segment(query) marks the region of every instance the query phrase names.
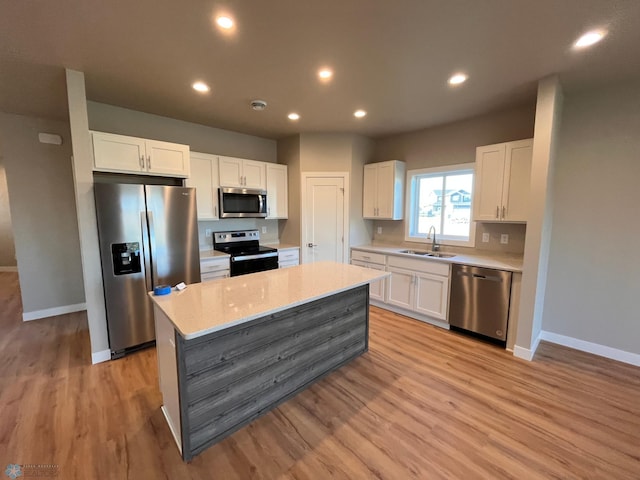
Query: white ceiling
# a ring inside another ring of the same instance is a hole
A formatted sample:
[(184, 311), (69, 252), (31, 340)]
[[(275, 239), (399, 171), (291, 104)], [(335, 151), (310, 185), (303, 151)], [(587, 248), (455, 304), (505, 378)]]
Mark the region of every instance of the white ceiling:
[[(89, 0), (0, 0), (0, 111), (58, 118), (67, 117), (63, 66), (85, 72), (88, 99), (188, 121), (273, 138), (310, 131), (350, 132), (379, 136), (432, 126), (495, 110), (534, 101), (537, 79), (557, 72), (567, 92), (625, 78), (640, 78), (640, 0), (231, 0), (227, 1)], [(603, 42), (587, 51), (572, 51), (571, 44), (584, 30), (604, 26), (610, 32)], [(238, 22), (233, 35), (222, 35), (214, 25), (213, 18), (220, 12), (229, 12)], [(447, 86), (447, 77), (461, 69), (471, 77), (467, 83), (455, 89)], [(319, 82), (315, 72), (325, 64), (335, 69), (334, 79), (326, 85)], [(197, 79), (211, 84), (212, 91), (203, 97), (189, 87)], [(268, 109), (262, 112), (251, 111), (248, 104), (253, 98), (268, 101)], [(351, 113), (361, 107), (370, 113), (360, 121)], [(296, 124), (285, 117), (292, 110), (302, 117)]]

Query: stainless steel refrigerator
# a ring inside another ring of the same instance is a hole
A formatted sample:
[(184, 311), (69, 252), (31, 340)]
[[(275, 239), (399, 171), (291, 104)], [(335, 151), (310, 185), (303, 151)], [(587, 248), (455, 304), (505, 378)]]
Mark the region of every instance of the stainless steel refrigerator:
[(199, 248), (195, 189), (171, 186), (106, 183), (95, 183), (94, 187), (109, 339), (112, 358), (116, 358), (138, 348), (151, 344), (155, 338), (153, 310), (148, 294), (155, 286), (164, 285), (174, 286), (182, 281), (187, 284), (200, 282)]

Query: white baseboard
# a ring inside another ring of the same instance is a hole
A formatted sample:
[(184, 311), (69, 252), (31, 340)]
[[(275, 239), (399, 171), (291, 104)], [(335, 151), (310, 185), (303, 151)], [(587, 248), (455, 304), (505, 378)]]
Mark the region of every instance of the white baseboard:
[(92, 352), (92, 364), (95, 364), (103, 362), (108, 361), (111, 359), (111, 351), (109, 350), (105, 350), (97, 352)]
[(532, 360), (535, 352), (529, 349), (515, 345), (513, 351), (513, 355), (518, 358), (530, 361)]
[(60, 315), (86, 310), (86, 303), (79, 303), (81, 304), (70, 305), (46, 309), (30, 312), (23, 312), (23, 321), (29, 321)]
[(540, 338), (546, 341), (600, 356), (637, 366), (640, 366), (640, 354), (625, 351), (575, 338), (546, 331), (541, 331)]
[(0, 266), (0, 272), (18, 272), (18, 270), (17, 266)]
[(531, 350), (517, 345), (514, 346), (513, 350), (513, 354), (515, 357), (523, 359), (531, 362), (533, 358), (541, 340), (541, 334), (535, 340), (532, 345)]

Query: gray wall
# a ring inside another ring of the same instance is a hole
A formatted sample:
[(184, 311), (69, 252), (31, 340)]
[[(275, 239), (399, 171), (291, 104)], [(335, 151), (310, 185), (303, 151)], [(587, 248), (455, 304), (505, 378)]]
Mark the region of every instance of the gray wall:
[(100, 103), (88, 101), (87, 106), (89, 122), (89, 128), (93, 130), (171, 142), (189, 145), (191, 151), (251, 159), (268, 162), (276, 162), (276, 148), (277, 142), (273, 140), (168, 118)]
[(363, 189), (364, 165), (370, 162), (373, 154), (375, 144), (373, 140), (362, 136), (354, 136), (352, 144), (352, 159), (350, 172), (351, 186), (350, 217), (350, 228), (349, 237), (350, 245), (354, 246), (366, 244), (370, 244), (373, 238), (373, 221), (363, 219)]
[(283, 243), (287, 243), (293, 245), (300, 245), (301, 239), (301, 175), (300, 152), (300, 136), (297, 135), (278, 140), (277, 147), (278, 163), (286, 164), (288, 167), (288, 220), (280, 222), (280, 239)]
[(638, 296), (640, 292), (640, 256), (638, 252), (640, 229), (637, 194), (640, 170), (640, 87), (637, 82), (627, 82), (566, 96), (555, 173), (553, 226), (542, 329), (547, 331), (630, 352), (640, 354), (640, 327), (638, 308)]
[(17, 263), (16, 261), (13, 235), (9, 202), (9, 197), (5, 169), (2, 157), (2, 146), (0, 143), (0, 268), (5, 267), (16, 267)]
[(372, 159), (374, 141), (361, 135), (341, 133), (305, 133), (283, 139), (278, 142), (278, 162), (287, 164), (289, 169), (289, 219), (281, 228), (281, 242), (299, 245), (301, 240), (301, 173), (306, 172), (348, 172), (350, 181), (349, 216), (349, 245), (367, 244), (371, 242), (371, 221), (362, 219), (362, 196), (363, 166)]
[[(407, 170), (475, 162), (475, 151), (478, 146), (528, 138), (533, 136), (535, 112), (535, 104), (492, 113), (437, 127), (380, 138), (376, 142), (372, 161), (401, 160), (405, 162)], [(511, 253), (522, 253), (524, 249), (524, 239), (526, 227), (522, 225), (512, 225), (486, 224), (476, 229), (476, 248)], [(374, 242), (404, 245), (405, 225), (404, 221), (374, 221)], [(502, 232), (510, 235), (510, 243), (506, 246), (500, 244), (499, 239)], [(481, 237), (484, 232), (490, 233), (490, 243), (481, 243)], [(383, 234), (377, 234), (377, 227), (383, 227)]]
[[(64, 122), (0, 113), (0, 136), (10, 198), (11, 214), (19, 272), (24, 314), (46, 309), (81, 304), (85, 301), (79, 249), (79, 243), (71, 163), (71, 146), (69, 124)], [(62, 136), (64, 145), (58, 146), (39, 143), (38, 132), (56, 133)]]

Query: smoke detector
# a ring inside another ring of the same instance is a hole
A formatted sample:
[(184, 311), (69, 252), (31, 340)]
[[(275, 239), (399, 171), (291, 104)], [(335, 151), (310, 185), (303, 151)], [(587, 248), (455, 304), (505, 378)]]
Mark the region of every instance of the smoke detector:
[(252, 100), (250, 104), (250, 105), (253, 110), (260, 111), (264, 110), (267, 106), (267, 102), (262, 100)]

